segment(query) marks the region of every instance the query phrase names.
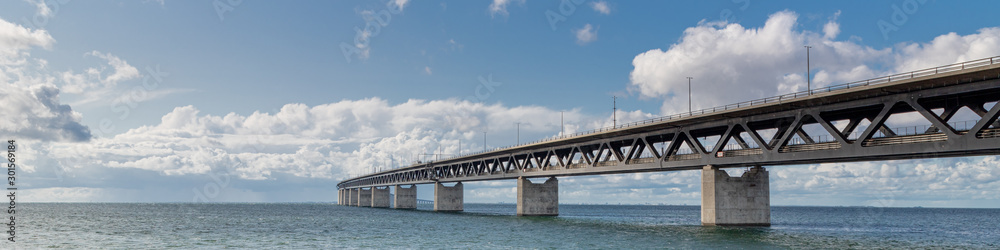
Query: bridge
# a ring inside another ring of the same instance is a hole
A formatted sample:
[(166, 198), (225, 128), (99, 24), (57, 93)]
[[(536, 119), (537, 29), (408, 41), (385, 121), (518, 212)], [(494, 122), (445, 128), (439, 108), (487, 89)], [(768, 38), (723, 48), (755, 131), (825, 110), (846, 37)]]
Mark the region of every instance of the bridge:
[[(439, 211), (463, 211), (463, 182), (493, 180), (517, 179), (517, 214), (525, 216), (558, 216), (558, 177), (642, 172), (702, 170), (702, 225), (770, 226), (770, 200), (768, 172), (764, 166), (991, 155), (1000, 154), (1000, 124), (998, 117), (1000, 94), (1000, 57), (993, 57), (755, 100), (568, 135), (436, 161), (416, 164), (347, 179), (338, 184), (339, 204), (372, 207), (388, 207), (392, 198), (396, 209), (416, 208), (416, 184), (434, 184), (434, 210)], [(915, 119), (927, 121), (925, 126), (891, 127), (887, 121)], [(952, 121), (962, 108), (973, 111), (978, 120)], [(724, 168), (749, 168), (740, 176), (729, 176)], [(533, 183), (527, 178), (547, 178), (543, 183)], [(395, 188), (395, 194), (390, 197), (390, 187)]]

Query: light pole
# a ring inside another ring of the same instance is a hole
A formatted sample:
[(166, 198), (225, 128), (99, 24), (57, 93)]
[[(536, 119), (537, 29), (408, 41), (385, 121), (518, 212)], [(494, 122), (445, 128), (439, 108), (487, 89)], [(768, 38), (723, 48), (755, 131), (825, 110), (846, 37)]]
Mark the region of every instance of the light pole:
[(616, 96), (613, 96), (613, 128), (616, 127)]
[(561, 113), (561, 127), (560, 136), (564, 135), (564, 111), (559, 112)]
[(483, 147), (484, 147), (483, 151), (485, 152), (487, 149), (486, 143), (487, 143), (486, 139), (487, 131), (484, 130), (483, 132), (484, 136), (484, 142)]
[(808, 46), (804, 46), (807, 50), (807, 90), (809, 94), (810, 96), (811, 94), (811, 76), (810, 57), (810, 52), (809, 52), (812, 47), (807, 45)]
[(517, 122), (515, 123), (517, 127), (516, 131), (517, 129), (517, 145), (521, 144), (519, 142), (519, 126), (521, 122)]
[(689, 81), (689, 113), (692, 113), (692, 93), (691, 95), (692, 90), (691, 85), (691, 79), (692, 81), (693, 77), (687, 77), (687, 78)]

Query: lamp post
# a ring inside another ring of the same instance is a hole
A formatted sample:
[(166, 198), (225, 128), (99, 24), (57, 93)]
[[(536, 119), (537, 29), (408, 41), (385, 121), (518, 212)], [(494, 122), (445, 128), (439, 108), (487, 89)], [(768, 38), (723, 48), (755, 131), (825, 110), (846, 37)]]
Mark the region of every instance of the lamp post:
[(561, 127), (560, 136), (563, 136), (564, 134), (564, 111), (561, 111)]
[(691, 84), (691, 80), (694, 78), (692, 77), (687, 77), (687, 78), (689, 81), (689, 101), (689, 113), (692, 113), (692, 103)]
[(613, 96), (613, 128), (616, 127), (616, 96)]
[(516, 131), (517, 129), (517, 135), (516, 139), (517, 141), (517, 145), (521, 144), (519, 142), (519, 126), (521, 122), (517, 122), (515, 123), (517, 128)]
[(809, 52), (812, 47), (807, 45), (808, 46), (804, 46), (807, 50), (807, 90), (809, 95), (811, 95), (811, 76), (810, 57), (810, 52)]

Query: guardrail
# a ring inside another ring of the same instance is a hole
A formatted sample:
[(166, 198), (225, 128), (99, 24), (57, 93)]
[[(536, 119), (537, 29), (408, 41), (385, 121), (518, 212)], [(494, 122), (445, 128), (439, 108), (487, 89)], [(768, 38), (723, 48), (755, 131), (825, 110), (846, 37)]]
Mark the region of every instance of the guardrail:
[(534, 141), (470, 153), (458, 155), (441, 161), (484, 153), (499, 151), (515, 147), (592, 134), (672, 120), (689, 117), (755, 106), (764, 104), (777, 103), (805, 98), (816, 94), (833, 92), (874, 85), (879, 85), (899, 81), (974, 68), (982, 67), (1000, 63), (1000, 56), (981, 59), (924, 69), (847, 83), (829, 86), (821, 88), (758, 99), (693, 111), (689, 112), (655, 118), (614, 126), (595, 129), (571, 134), (555, 136)]

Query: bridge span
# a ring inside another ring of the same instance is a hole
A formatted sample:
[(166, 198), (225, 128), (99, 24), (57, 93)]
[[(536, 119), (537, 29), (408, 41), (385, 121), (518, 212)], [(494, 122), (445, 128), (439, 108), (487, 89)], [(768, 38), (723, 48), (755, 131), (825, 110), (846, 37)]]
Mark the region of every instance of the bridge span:
[[(702, 170), (702, 225), (739, 225), (770, 226), (769, 176), (764, 166), (990, 155), (1000, 154), (1000, 104), (1000, 56), (904, 73), (664, 117), (477, 153), (354, 177), (338, 184), (338, 204), (372, 207), (388, 207), (392, 198), (395, 208), (416, 208), (416, 184), (435, 184), (434, 209), (438, 211), (462, 211), (464, 181), (517, 179), (517, 215), (558, 215), (558, 177), (660, 171)], [(924, 119), (928, 126), (891, 127), (887, 121), (900, 117)], [(956, 113), (965, 107), (977, 115), (978, 120), (952, 121)], [(722, 168), (749, 167), (741, 176), (729, 176)], [(533, 183), (526, 178), (548, 178), (544, 183)], [(394, 197), (390, 197), (389, 186), (396, 189)], [(456, 183), (451, 188), (441, 183)]]

